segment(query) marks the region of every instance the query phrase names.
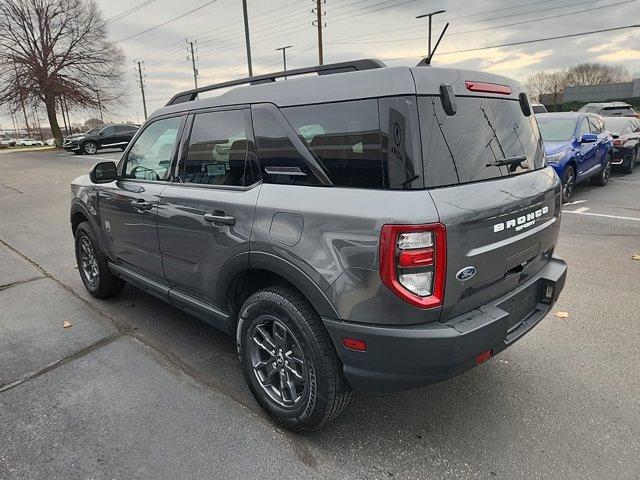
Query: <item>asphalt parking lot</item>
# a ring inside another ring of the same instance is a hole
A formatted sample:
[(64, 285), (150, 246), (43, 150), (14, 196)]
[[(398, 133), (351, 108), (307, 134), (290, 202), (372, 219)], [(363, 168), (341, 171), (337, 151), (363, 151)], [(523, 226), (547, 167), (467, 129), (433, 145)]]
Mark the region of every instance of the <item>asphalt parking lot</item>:
[(102, 302), (86, 294), (77, 272), (68, 217), (70, 181), (100, 159), (118, 159), (120, 151), (88, 157), (55, 152), (0, 153), (0, 479), (179, 478), (372, 478), (640, 479), (640, 370), (637, 365), (640, 348), (640, 262), (631, 258), (640, 254), (640, 170), (630, 176), (614, 175), (607, 187), (578, 186), (574, 201), (565, 207), (557, 253), (570, 264), (566, 287), (554, 311), (567, 311), (569, 318), (547, 317), (534, 331), (505, 352), (458, 378), (418, 390), (389, 394), (358, 393), (340, 418), (318, 433), (301, 437), (279, 430), (266, 420), (244, 385), (232, 339), (128, 285), (118, 298)]

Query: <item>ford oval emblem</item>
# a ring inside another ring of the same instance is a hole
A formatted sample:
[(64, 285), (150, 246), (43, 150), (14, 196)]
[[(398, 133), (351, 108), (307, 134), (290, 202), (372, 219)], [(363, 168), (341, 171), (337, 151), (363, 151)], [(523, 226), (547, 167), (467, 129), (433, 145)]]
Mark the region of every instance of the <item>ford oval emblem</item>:
[(477, 271), (476, 267), (472, 266), (462, 268), (462, 269), (456, 273), (456, 278), (461, 281), (465, 281), (470, 279), (475, 275)]

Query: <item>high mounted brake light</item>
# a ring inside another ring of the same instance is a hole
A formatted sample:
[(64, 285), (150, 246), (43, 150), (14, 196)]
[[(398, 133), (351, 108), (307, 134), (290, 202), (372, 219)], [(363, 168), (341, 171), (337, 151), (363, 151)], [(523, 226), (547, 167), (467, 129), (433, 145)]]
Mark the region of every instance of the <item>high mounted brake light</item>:
[(383, 283), (401, 299), (419, 308), (434, 308), (442, 305), (443, 301), (446, 266), (446, 231), (445, 226), (439, 223), (420, 225), (384, 225), (381, 232), (380, 245), (380, 273)]
[(470, 91), (484, 93), (490, 93), (506, 95), (510, 95), (512, 91), (511, 87), (505, 85), (482, 82), (469, 81), (465, 81), (466, 88)]

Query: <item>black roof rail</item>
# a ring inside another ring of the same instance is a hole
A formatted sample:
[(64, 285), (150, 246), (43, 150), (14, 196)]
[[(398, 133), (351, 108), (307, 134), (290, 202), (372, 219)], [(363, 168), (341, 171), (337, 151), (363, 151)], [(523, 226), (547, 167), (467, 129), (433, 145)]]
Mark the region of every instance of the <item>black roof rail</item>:
[(289, 77), (311, 73), (318, 73), (318, 75), (326, 75), (354, 71), (358, 71), (386, 67), (382, 61), (375, 59), (362, 59), (360, 60), (350, 61), (283, 71), (238, 79), (211, 85), (201, 87), (178, 93), (166, 104), (167, 106), (195, 100), (200, 93), (233, 86), (247, 84), (254, 85), (258, 84), (275, 82), (276, 78)]

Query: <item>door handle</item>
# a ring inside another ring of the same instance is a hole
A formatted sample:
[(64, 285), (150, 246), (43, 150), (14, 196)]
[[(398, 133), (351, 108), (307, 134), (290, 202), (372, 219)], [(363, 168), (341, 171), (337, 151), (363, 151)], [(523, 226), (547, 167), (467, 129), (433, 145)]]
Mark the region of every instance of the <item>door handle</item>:
[(235, 225), (235, 217), (225, 215), (223, 212), (219, 214), (215, 214), (207, 213), (203, 215), (205, 221), (213, 223), (218, 223), (232, 226)]
[(145, 211), (150, 210), (153, 208), (153, 203), (145, 201), (144, 199), (138, 199), (136, 200), (132, 200), (131, 203), (134, 209), (142, 213)]

